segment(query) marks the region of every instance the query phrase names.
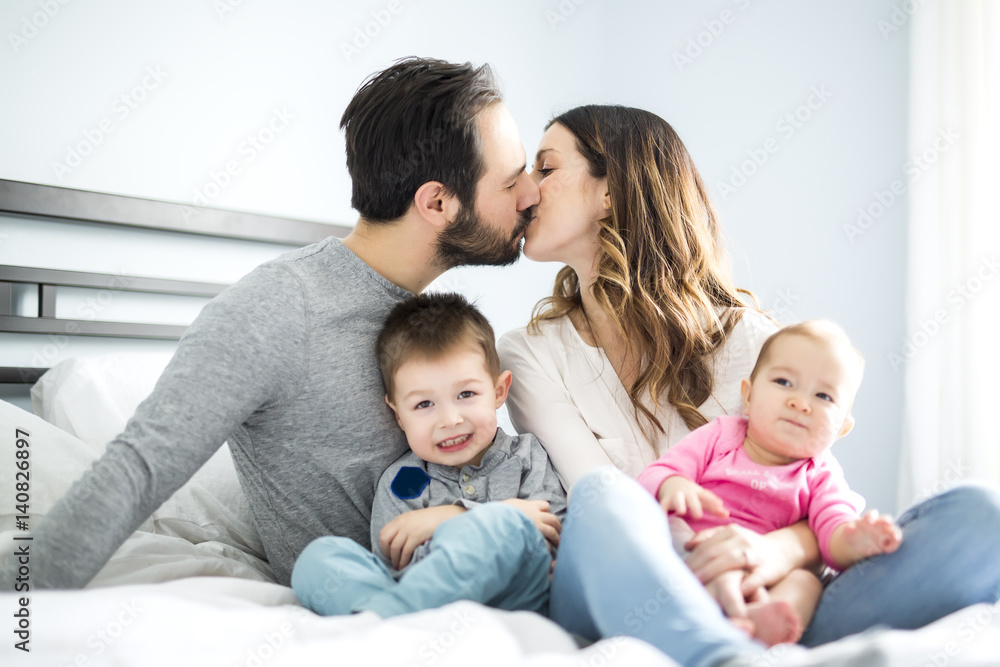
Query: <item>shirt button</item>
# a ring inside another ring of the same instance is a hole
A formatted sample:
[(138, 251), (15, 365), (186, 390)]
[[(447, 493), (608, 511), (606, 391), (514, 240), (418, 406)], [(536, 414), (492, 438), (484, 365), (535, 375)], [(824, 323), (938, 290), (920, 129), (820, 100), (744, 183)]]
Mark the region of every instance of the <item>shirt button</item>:
[(464, 482), (468, 482), (470, 479), (470, 475), (467, 473), (463, 473), (462, 477), (462, 481)]
[(475, 495), (476, 490), (474, 486), (470, 485), (467, 485), (464, 490), (466, 494), (470, 496)]

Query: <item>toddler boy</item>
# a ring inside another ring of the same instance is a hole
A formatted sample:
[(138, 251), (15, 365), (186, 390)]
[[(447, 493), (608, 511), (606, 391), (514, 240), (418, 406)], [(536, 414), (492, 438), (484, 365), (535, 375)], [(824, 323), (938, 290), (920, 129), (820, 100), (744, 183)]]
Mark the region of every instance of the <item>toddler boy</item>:
[(547, 607), (552, 548), (557, 545), (567, 498), (542, 446), (531, 434), (511, 437), (497, 427), (496, 411), (505, 401), (512, 379), (510, 371), (500, 371), (493, 330), (483, 315), (459, 294), (425, 294), (403, 301), (390, 312), (377, 343), (378, 360), (386, 390), (385, 400), (406, 435), (410, 450), (387, 468), (378, 484), (371, 516), (372, 553), (346, 537), (324, 536), (310, 543), (295, 562), (291, 582), (302, 604), (325, 616), (370, 610), (383, 618), (440, 606), (459, 599), (474, 600), (497, 608), (544, 611)]

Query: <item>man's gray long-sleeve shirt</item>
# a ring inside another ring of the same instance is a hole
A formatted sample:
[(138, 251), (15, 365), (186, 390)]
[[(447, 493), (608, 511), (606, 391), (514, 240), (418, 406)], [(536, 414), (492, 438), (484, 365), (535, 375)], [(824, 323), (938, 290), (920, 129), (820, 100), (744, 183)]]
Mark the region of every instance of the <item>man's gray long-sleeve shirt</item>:
[[(228, 439), (241, 483), (277, 581), (287, 585), (295, 558), (314, 537), (341, 534), (369, 547), (370, 512), (376, 484), (382, 471), (407, 450), (405, 438), (383, 401), (384, 391), (375, 356), (375, 339), (390, 308), (411, 294), (380, 276), (336, 239), (331, 238), (263, 264), (209, 303), (189, 328), (150, 397), (142, 403), (124, 431), (38, 526), (32, 546), (32, 585), (38, 588), (84, 587), (128, 536)], [(13, 590), (16, 563), (10, 558), (0, 573), (0, 589)]]

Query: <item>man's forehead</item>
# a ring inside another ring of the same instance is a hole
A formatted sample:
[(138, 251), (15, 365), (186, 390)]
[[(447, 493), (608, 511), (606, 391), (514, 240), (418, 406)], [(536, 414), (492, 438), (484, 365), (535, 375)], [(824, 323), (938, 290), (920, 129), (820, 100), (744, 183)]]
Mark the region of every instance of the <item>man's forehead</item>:
[(477, 122), (482, 140), (484, 156), (488, 172), (496, 172), (494, 175), (505, 180), (516, 177), (524, 168), (526, 157), (516, 124), (511, 114), (502, 103), (496, 102), (483, 109), (477, 116)]

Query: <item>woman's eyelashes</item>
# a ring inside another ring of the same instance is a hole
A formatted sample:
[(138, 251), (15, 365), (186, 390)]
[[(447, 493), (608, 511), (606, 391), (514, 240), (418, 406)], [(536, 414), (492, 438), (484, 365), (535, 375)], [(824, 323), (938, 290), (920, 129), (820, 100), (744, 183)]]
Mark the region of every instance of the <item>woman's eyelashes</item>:
[(554, 170), (550, 167), (537, 167), (534, 171), (541, 175), (542, 178), (544, 178)]

